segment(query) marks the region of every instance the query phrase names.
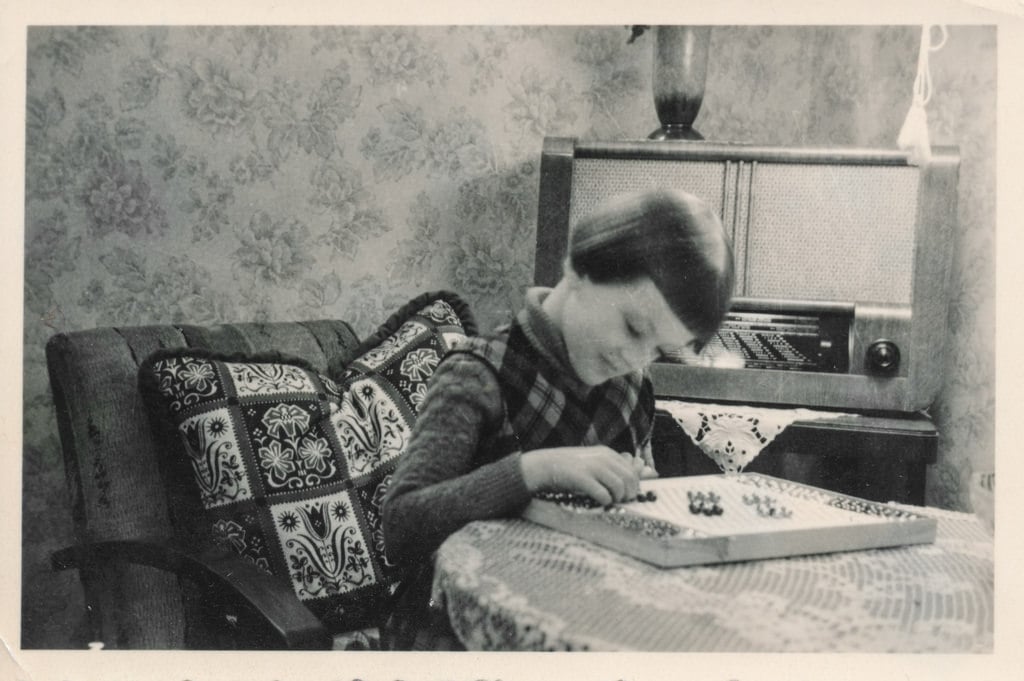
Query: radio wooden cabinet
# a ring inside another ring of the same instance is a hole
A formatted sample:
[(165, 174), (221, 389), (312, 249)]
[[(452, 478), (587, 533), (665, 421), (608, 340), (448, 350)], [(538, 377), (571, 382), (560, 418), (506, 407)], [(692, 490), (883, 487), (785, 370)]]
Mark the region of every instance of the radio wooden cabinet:
[(655, 187), (675, 187), (702, 198), (717, 212), (732, 240), (737, 274), (736, 298), (716, 344), (745, 358), (742, 368), (722, 368), (684, 360), (655, 363), (652, 372), (659, 396), (737, 402), (910, 413), (929, 407), (940, 387), (947, 305), (951, 234), (956, 225), (959, 158), (954, 148), (935, 148), (927, 165), (909, 165), (905, 152), (867, 149), (766, 147), (681, 141), (586, 142), (571, 138), (547, 138), (542, 156), (535, 278), (540, 285), (551, 285), (559, 278), (570, 231), (577, 220), (613, 195)]

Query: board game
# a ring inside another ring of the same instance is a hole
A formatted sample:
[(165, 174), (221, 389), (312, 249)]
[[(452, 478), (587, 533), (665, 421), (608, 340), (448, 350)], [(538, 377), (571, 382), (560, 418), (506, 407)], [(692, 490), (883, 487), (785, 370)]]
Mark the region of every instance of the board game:
[(524, 518), (665, 568), (885, 547), (934, 542), (936, 520), (893, 505), (873, 502), (753, 472), (642, 480), (639, 500), (603, 507), (584, 497), (566, 494), (547, 494), (533, 499), (523, 514)]

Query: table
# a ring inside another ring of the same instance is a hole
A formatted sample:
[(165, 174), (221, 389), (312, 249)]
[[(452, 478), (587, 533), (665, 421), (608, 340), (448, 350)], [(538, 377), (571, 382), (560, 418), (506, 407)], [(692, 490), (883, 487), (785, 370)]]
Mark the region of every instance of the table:
[(934, 544), (708, 566), (661, 569), (522, 519), (473, 522), (449, 537), (436, 553), (433, 602), (446, 611), (455, 634), (469, 650), (527, 650), (829, 652), (993, 652), (993, 537), (974, 515), (928, 508), (901, 506), (937, 518), (937, 538)]

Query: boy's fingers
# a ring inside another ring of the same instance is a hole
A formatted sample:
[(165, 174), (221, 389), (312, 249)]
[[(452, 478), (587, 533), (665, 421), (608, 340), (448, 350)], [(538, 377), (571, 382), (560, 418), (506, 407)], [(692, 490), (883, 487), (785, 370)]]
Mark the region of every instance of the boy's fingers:
[(636, 471), (642, 471), (646, 467), (647, 467), (642, 458), (629, 452), (621, 452), (620, 454), (625, 458)]

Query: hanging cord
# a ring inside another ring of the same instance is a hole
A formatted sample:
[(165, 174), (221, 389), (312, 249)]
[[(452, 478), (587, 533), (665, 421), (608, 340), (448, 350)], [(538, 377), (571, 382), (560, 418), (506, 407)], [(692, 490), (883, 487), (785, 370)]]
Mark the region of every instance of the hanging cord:
[(939, 25), (940, 39), (938, 43), (932, 45), (931, 36), (934, 25), (923, 25), (912, 102), (898, 136), (897, 145), (900, 149), (909, 150), (908, 162), (914, 166), (930, 161), (931, 151), (925, 107), (932, 97), (932, 86), (929, 63), (929, 54), (942, 48), (948, 40), (948, 32), (945, 26)]

